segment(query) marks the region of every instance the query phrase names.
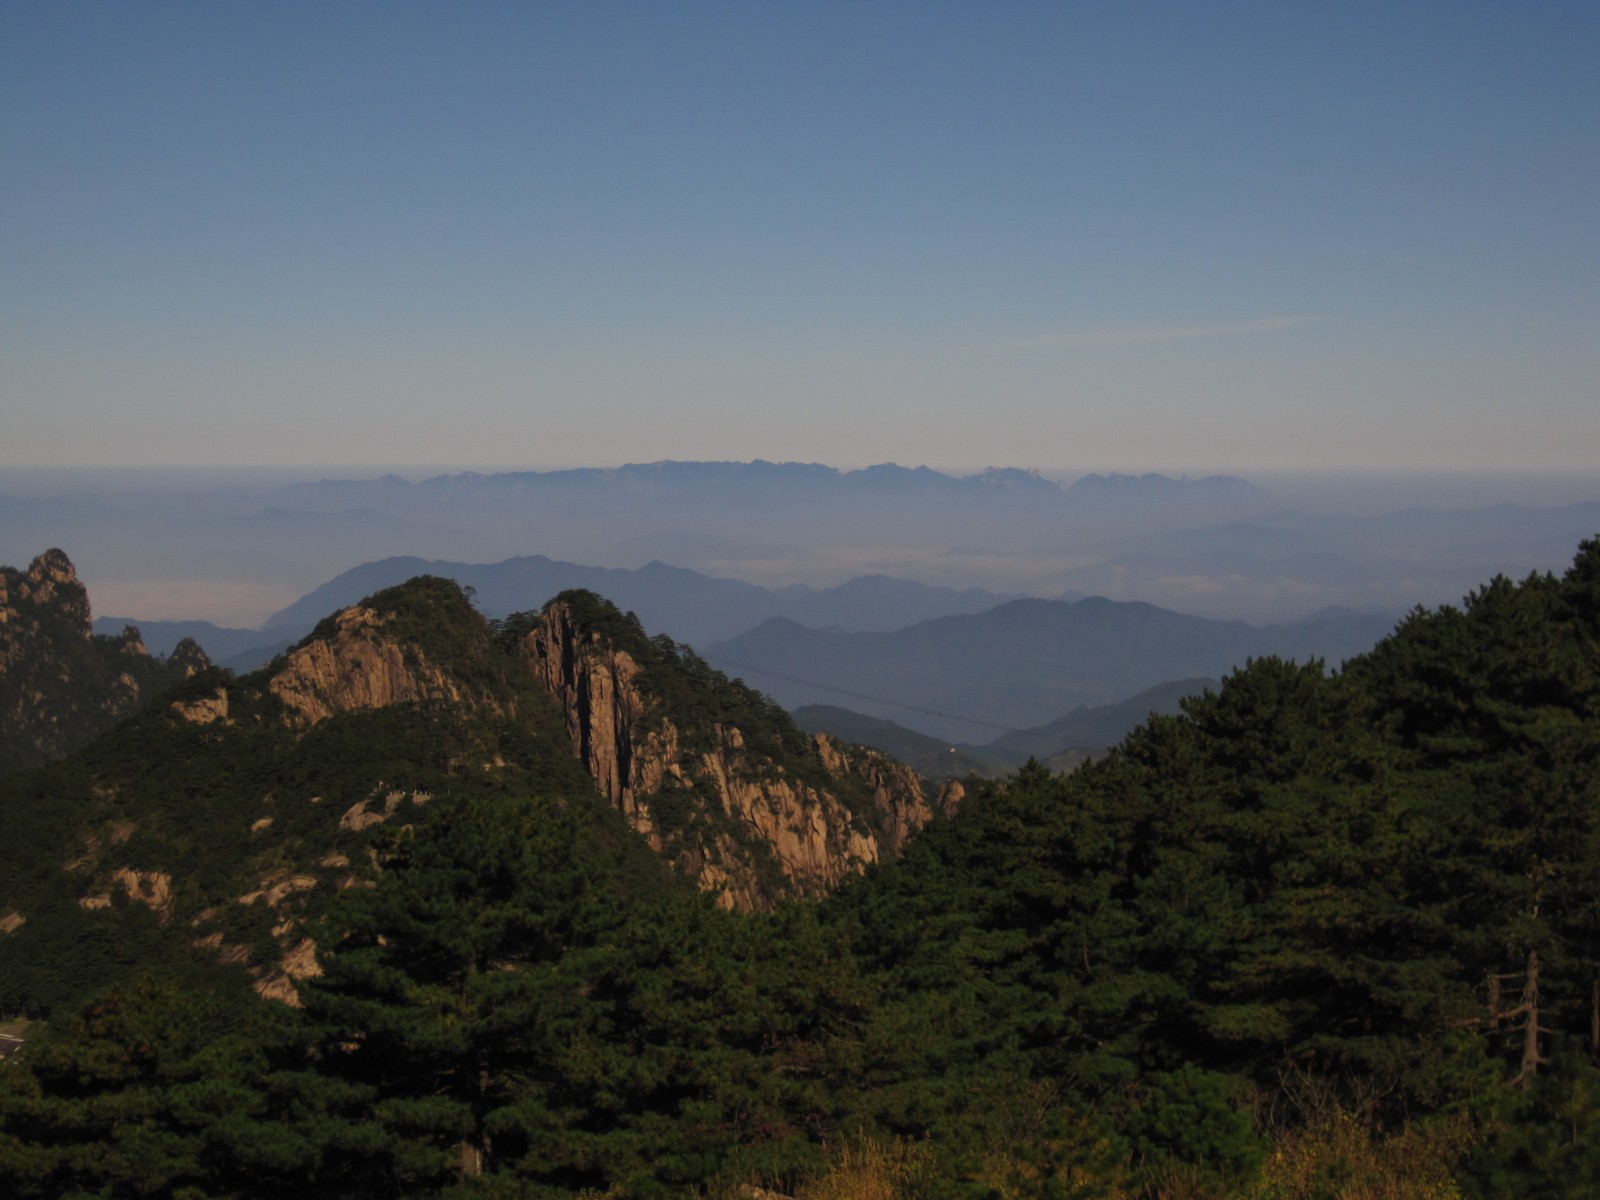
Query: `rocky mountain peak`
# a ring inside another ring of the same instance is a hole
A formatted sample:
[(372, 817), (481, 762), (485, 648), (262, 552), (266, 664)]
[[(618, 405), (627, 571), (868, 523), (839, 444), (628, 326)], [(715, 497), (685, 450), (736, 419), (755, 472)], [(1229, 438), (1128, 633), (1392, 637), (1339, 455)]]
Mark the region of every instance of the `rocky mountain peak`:
[(310, 726), (341, 712), (427, 699), (462, 700), (461, 690), (451, 678), (414, 647), (405, 646), (392, 630), (392, 620), (368, 607), (356, 606), (338, 613), (332, 636), (314, 637), (289, 653), (282, 667), (273, 674), (268, 686), (297, 720)]
[(57, 619), (76, 628), (86, 641), (91, 635), (90, 607), (86, 589), (77, 576), (74, 565), (63, 551), (52, 547), (35, 558), (25, 573), (6, 567), (0, 567), (0, 624), (14, 619), (20, 606), (51, 610)]
[(47, 761), (83, 744), (133, 712), (161, 689), (209, 664), (198, 646), (191, 645), (179, 662), (151, 658), (136, 627), (128, 626), (116, 637), (93, 636), (89, 596), (68, 556), (54, 547), (35, 558), (26, 571), (0, 566), (0, 774)]
[(536, 614), (514, 620), (515, 650), (561, 707), (571, 747), (607, 798), (656, 849), (720, 895), (727, 906), (759, 909), (786, 895), (817, 895), (872, 863), (895, 855), (950, 797), (928, 798), (916, 773), (881, 754), (802, 733), (782, 709), (737, 681), (729, 681), (689, 650), (663, 638), (648, 639), (637, 621), (590, 592), (567, 592)]
[(184, 679), (210, 667), (211, 663), (203, 648), (192, 638), (185, 638), (180, 640), (167, 658), (169, 668), (180, 673)]

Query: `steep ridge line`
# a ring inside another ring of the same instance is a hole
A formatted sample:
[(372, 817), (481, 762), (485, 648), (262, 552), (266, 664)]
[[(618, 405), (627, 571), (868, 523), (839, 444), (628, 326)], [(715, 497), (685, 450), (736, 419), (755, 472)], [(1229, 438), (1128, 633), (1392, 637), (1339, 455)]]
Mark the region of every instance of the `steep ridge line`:
[(930, 801), (914, 771), (874, 751), (845, 749), (824, 734), (809, 739), (779, 712), (787, 736), (754, 738), (737, 724), (716, 720), (706, 728), (685, 728), (650, 680), (678, 663), (645, 639), (629, 649), (609, 641), (581, 620), (578, 603), (610, 605), (591, 596), (582, 602), (557, 597), (520, 638), (517, 649), (561, 705), (573, 749), (607, 798), (656, 849), (694, 875), (704, 887), (720, 887), (724, 905), (741, 908), (766, 907), (774, 893), (817, 895), (870, 864), (895, 855), (937, 812), (950, 811), (961, 798), (960, 785), (948, 785)]

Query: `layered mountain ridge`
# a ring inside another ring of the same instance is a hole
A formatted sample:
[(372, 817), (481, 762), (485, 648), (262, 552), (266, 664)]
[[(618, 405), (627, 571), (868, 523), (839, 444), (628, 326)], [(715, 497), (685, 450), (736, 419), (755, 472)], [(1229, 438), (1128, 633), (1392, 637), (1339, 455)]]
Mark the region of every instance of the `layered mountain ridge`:
[[(444, 704), (468, 719), (513, 721), (531, 701), (507, 691), (505, 677), (526, 674), (560, 710), (571, 751), (605, 798), (651, 846), (736, 908), (761, 908), (780, 895), (817, 895), (856, 870), (898, 852), (910, 835), (959, 799), (961, 785), (950, 783), (930, 803), (915, 772), (883, 754), (800, 733), (784, 712), (757, 693), (724, 679), (684, 646), (646, 637), (638, 622), (592, 592), (565, 592), (541, 609), (493, 626), (469, 612), (452, 614), (457, 623), (495, 631), (496, 641), (439, 649), (408, 635), (421, 620), (416, 603), (461, 607), (466, 600), (449, 581), (422, 577), (336, 614), (262, 675), (287, 724), (303, 729), (344, 714), (401, 705)], [(182, 720), (204, 724), (229, 718), (228, 686), (203, 697), (173, 701), (169, 711)], [(498, 757), (484, 766), (506, 766)]]
[(1009, 774), (1032, 758), (1051, 771), (1069, 771), (1095, 755), (1105, 753), (1153, 715), (1177, 715), (1184, 699), (1220, 687), (1219, 679), (1202, 677), (1165, 682), (1115, 704), (1078, 707), (1051, 722), (1032, 729), (1008, 731), (985, 743), (955, 742), (930, 736), (893, 721), (868, 716), (836, 705), (805, 705), (792, 712), (800, 727), (879, 749), (902, 760), (928, 779), (962, 778), (973, 775), (998, 778)]
[[(43, 963), (51, 948), (103, 940), (110, 921), (163, 945), (174, 942), (250, 969), (258, 992), (289, 1001), (296, 979), (315, 972), (315, 922), (335, 894), (373, 881), (395, 836), (466, 797), (487, 792), (539, 793), (588, 816), (602, 841), (638, 837), (668, 873), (715, 894), (723, 907), (749, 910), (827, 891), (855, 872), (896, 855), (913, 834), (961, 799), (958, 784), (929, 796), (915, 773), (884, 755), (804, 733), (767, 698), (721, 676), (685, 646), (646, 635), (636, 620), (590, 592), (566, 592), (540, 609), (492, 623), (451, 581), (423, 576), (331, 615), (287, 654), (250, 676), (198, 670), (138, 716), (51, 768), (17, 774), (0, 792), (0, 807), (15, 835), (0, 859), (0, 910), (10, 926), (0, 941), (0, 974), (11, 973), (16, 1007), (80, 991), (80, 979), (98, 980), (93, 964)], [(88, 613), (81, 591), (54, 580), (75, 621)]]
[(529, 595), (551, 596), (566, 590), (593, 590), (639, 616), (648, 628), (696, 645), (749, 628), (779, 614), (815, 626), (838, 624), (850, 629), (891, 629), (935, 616), (979, 611), (1016, 598), (1015, 594), (939, 587), (880, 576), (860, 576), (832, 588), (815, 589), (801, 585), (772, 589), (653, 561), (635, 569), (607, 568), (555, 560), (543, 555), (524, 555), (490, 564), (398, 557), (366, 563), (341, 573), (266, 620), (262, 632), (302, 629), (331, 609), (347, 605), (370, 593), (421, 574), (444, 576), (473, 589), (479, 608), (492, 615), (504, 615), (526, 604)]
[(286, 488), (287, 496), (317, 495), (362, 496), (451, 492), (481, 497), (486, 493), (567, 489), (599, 494), (664, 495), (739, 492), (752, 489), (830, 491), (845, 495), (888, 490), (914, 495), (973, 494), (1017, 494), (1049, 497), (1115, 494), (1143, 497), (1176, 493), (1258, 497), (1262, 490), (1236, 476), (1213, 475), (1195, 479), (1154, 474), (1089, 474), (1067, 484), (1046, 477), (1036, 470), (992, 467), (970, 475), (953, 475), (924, 466), (911, 467), (886, 462), (854, 470), (814, 463), (756, 461), (661, 461), (605, 467), (487, 473), (465, 472), (433, 476), (414, 483), (392, 473), (373, 480), (322, 480)]
[(979, 732), (1028, 732), (1084, 705), (1111, 705), (1174, 679), (1217, 678), (1253, 657), (1276, 655), (1303, 661), (1317, 657), (1335, 664), (1374, 645), (1394, 625), (1390, 616), (1332, 613), (1315, 620), (1266, 627), (1189, 616), (1147, 604), (1092, 597), (1077, 601), (1018, 599), (977, 614), (948, 616), (889, 632), (853, 633), (811, 629), (777, 617), (741, 635), (706, 647), (706, 657), (721, 669), (752, 681), (789, 707), (844, 703), (869, 716), (889, 718), (927, 734), (957, 742), (973, 741)]

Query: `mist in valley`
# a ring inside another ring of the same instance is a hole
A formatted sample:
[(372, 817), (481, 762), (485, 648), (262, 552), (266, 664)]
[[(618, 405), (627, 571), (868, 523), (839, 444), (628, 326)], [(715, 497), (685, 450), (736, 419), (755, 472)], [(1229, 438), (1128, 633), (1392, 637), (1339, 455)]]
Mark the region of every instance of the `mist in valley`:
[(769, 589), (833, 587), (863, 575), (881, 575), (940, 587), (1049, 598), (1092, 596), (1151, 603), (1192, 615), (1257, 622), (1293, 621), (1334, 606), (1381, 613), (1452, 602), (1484, 578), (1558, 569), (1600, 521), (1600, 476), (1583, 474), (1307, 473), (1256, 472), (1226, 477), (1005, 471), (971, 474), (880, 468), (853, 471), (793, 464), (658, 464), (617, 470), (321, 476), (292, 470), (215, 472), (0, 470), (0, 561), (24, 562), (49, 545), (70, 552), (105, 616), (257, 628), (302, 595), (349, 569), (394, 555), (481, 565), (532, 554), (588, 566), (633, 570), (655, 561)]

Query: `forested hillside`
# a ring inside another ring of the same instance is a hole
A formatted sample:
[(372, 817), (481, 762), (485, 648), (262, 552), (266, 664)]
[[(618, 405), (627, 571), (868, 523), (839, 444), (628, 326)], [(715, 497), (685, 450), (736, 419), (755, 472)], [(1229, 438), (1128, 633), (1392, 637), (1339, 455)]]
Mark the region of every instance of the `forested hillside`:
[[(340, 892), (372, 883), (378, 840), (390, 826), (416, 824), (430, 808), (449, 808), (486, 795), (540, 796), (590, 815), (597, 838), (622, 832), (729, 907), (761, 909), (790, 896), (817, 896), (868, 864), (893, 856), (958, 789), (930, 798), (913, 772), (878, 753), (807, 736), (774, 703), (712, 670), (689, 649), (645, 634), (636, 619), (589, 592), (565, 592), (540, 609), (489, 622), (454, 582), (424, 575), (329, 616), (302, 642), (263, 670), (238, 678), (218, 669), (197, 673), (137, 717), (63, 762), (0, 782), (0, 1010), (41, 1017), (155, 958), (192, 966), (195, 951), (222, 965), (247, 968), (258, 992), (285, 1000), (316, 965), (310, 926)], [(53, 716), (46, 696), (35, 704), (42, 722)]]
[[(1063, 778), (1033, 766), (987, 786), (830, 898), (742, 914), (672, 883), (621, 829), (607, 838), (570, 795), (509, 777), (420, 807), (405, 827), (376, 826), (363, 884), (331, 893), (315, 927), (318, 971), (299, 979), (295, 1009), (160, 962), (72, 1011), (64, 1005), (0, 1070), (0, 1188), (13, 1195), (723, 1197), (751, 1183), (804, 1197), (1556, 1197), (1600, 1194), (1600, 793), (1600, 540), (1592, 540), (1563, 576), (1491, 581), (1458, 607), (1412, 614), (1379, 646), (1337, 671), (1261, 658), (1169, 717), (1155, 716), (1107, 757)], [(410, 701), (384, 710), (386, 720), (439, 711)]]

